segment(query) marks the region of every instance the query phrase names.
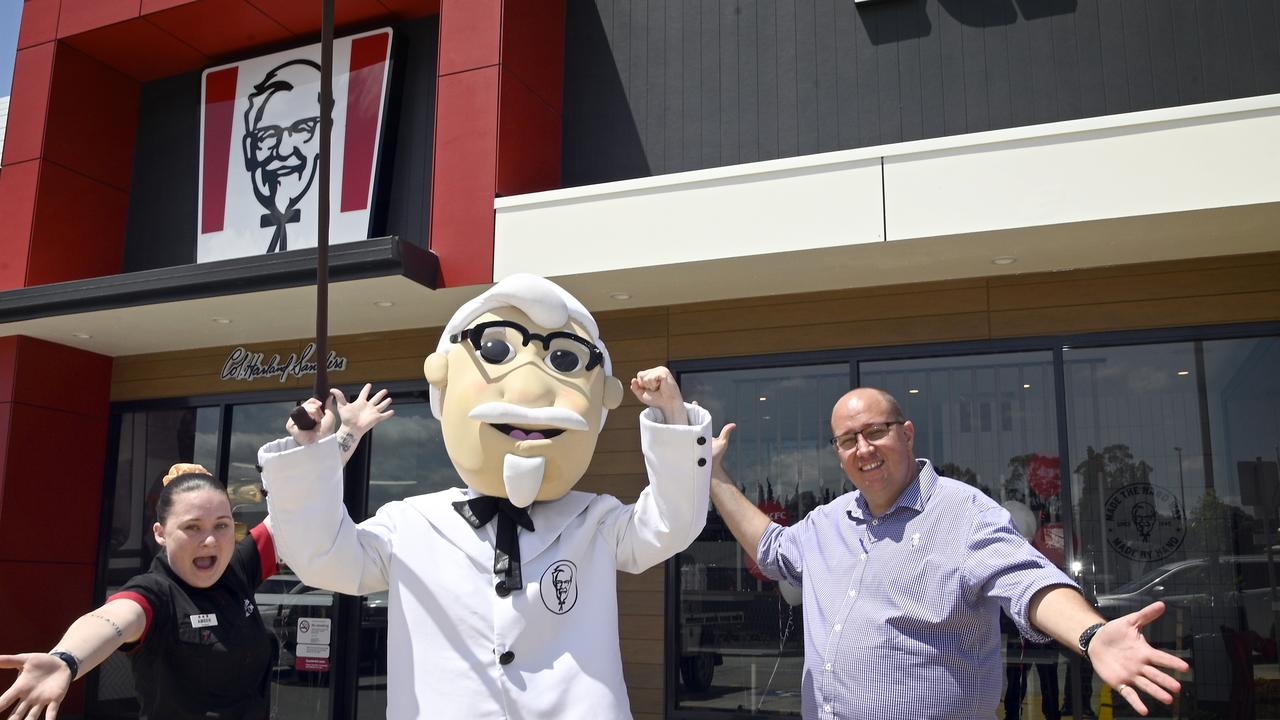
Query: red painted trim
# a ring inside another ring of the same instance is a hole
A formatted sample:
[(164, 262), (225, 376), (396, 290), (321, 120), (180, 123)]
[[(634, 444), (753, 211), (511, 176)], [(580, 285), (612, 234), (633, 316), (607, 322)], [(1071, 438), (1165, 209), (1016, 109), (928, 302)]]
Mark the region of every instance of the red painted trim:
[(384, 74), (389, 42), (389, 33), (379, 33), (352, 41), (348, 83), (340, 212), (366, 209), (368, 205), (378, 127), (383, 99), (382, 94)]
[(17, 49), (22, 49), (56, 39), (58, 18), (60, 7), (60, 0), (26, 0), (22, 8), (20, 29)]
[(4, 166), (0, 173), (0, 229), (0, 290), (10, 290), (25, 287), (32, 244), (32, 229), (34, 225), (41, 160), (33, 160)]
[(136, 17), (140, 14), (141, 0), (62, 0), (58, 26), (58, 37), (63, 38), (120, 22)]
[(232, 67), (207, 74), (205, 81), (205, 111), (203, 147), (203, 188), (201, 230), (202, 234), (221, 231), (224, 225), (231, 136), (234, 114), (238, 67)]
[(128, 591), (122, 591), (109, 596), (106, 600), (106, 604), (116, 600), (124, 600), (131, 601), (140, 606), (144, 613), (145, 617), (145, 625), (142, 633), (135, 643), (140, 645), (145, 640), (153, 621), (154, 612), (146, 598), (136, 592)]
[(278, 560), (273, 535), (265, 523), (257, 525), (249, 531), (256, 544), (260, 558), (261, 570), (259, 582), (263, 581), (277, 573)]
[(53, 83), (54, 59), (56, 43), (48, 43), (19, 51), (16, 55), (2, 164), (6, 167), (24, 161), (36, 159), (43, 155), (50, 96)]
[(431, 248), (439, 258), (443, 285), (449, 287), (492, 282), (494, 222), (494, 193), (496, 185), (499, 68), (494, 66), (438, 78), (437, 107), (430, 242)]
[(442, 76), (497, 65), (500, 59), (503, 5), (503, 0), (442, 0), (440, 14), (441, 20), (438, 75)]

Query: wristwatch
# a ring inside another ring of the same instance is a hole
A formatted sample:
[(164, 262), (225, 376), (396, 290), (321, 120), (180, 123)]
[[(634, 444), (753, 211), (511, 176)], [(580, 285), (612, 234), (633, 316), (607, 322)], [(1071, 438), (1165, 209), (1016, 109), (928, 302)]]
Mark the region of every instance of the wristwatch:
[(58, 658), (64, 662), (68, 667), (70, 671), (72, 682), (78, 677), (79, 663), (78, 659), (72, 654), (68, 652), (59, 650), (49, 651), (48, 654)]
[(1107, 623), (1097, 623), (1085, 629), (1081, 634), (1078, 641), (1079, 647), (1085, 659), (1089, 659), (1088, 650), (1091, 642), (1096, 633)]

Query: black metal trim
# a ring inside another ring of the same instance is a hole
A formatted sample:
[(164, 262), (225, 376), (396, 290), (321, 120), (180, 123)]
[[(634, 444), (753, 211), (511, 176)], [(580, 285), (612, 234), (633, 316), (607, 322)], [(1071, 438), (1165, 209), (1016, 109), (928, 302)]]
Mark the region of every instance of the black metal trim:
[[(315, 282), (316, 249), (310, 248), (281, 253), (165, 268), (16, 289), (0, 293), (0, 324), (44, 317), (74, 314), (311, 285)], [(439, 280), (439, 261), (434, 253), (393, 236), (335, 245), (330, 249), (331, 277), (334, 282), (401, 275), (430, 289), (437, 289)]]

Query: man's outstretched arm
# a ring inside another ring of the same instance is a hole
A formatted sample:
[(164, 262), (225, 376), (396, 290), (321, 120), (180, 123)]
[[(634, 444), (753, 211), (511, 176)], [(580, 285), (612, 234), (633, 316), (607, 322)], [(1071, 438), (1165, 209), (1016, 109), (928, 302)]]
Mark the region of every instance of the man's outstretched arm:
[(1064, 645), (1079, 652), (1079, 636), (1089, 627), (1098, 623), (1106, 623), (1093, 637), (1088, 649), (1088, 656), (1095, 672), (1141, 715), (1149, 713), (1138, 691), (1166, 705), (1171, 703), (1181, 686), (1165, 669), (1186, 672), (1190, 669), (1185, 661), (1150, 646), (1141, 632), (1142, 628), (1157, 619), (1164, 611), (1163, 602), (1154, 603), (1134, 613), (1106, 622), (1078, 591), (1071, 587), (1055, 586), (1040, 590), (1032, 599), (1028, 612), (1032, 624)]
[(760, 541), (770, 522), (769, 518), (750, 501), (737, 487), (727, 473), (723, 465), (723, 459), (732, 433), (737, 425), (733, 423), (727, 423), (712, 443), (713, 457), (711, 480), (711, 499), (717, 511), (737, 540), (753, 561), (757, 561)]

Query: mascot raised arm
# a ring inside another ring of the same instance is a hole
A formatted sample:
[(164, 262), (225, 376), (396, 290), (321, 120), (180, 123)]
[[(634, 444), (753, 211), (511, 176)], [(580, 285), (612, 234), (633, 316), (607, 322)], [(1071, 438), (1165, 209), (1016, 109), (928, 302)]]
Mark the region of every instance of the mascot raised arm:
[(368, 387), (350, 404), (337, 390), (327, 407), (307, 401), (318, 427), (305, 432), (286, 422), (290, 437), (267, 444), (259, 454), (278, 546), (306, 584), (354, 595), (390, 590), (388, 646), (388, 718), (516, 718), (600, 720), (631, 717), (619, 651), (616, 570), (638, 573), (685, 549), (704, 528), (709, 494), (711, 418), (703, 408), (685, 403), (669, 370), (658, 366), (630, 378), (630, 390), (644, 406), (639, 430), (649, 483), (634, 504), (573, 489), (586, 471), (608, 412), (620, 405), (624, 392), (593, 318), (582, 304), (554, 283), (535, 276), (515, 274), (458, 308), (424, 365), (434, 415), (440, 420), (446, 451), (464, 486), (390, 503), (365, 522), (353, 523), (342, 506), (341, 454), (390, 411), (384, 392), (368, 397)]

